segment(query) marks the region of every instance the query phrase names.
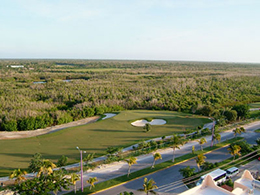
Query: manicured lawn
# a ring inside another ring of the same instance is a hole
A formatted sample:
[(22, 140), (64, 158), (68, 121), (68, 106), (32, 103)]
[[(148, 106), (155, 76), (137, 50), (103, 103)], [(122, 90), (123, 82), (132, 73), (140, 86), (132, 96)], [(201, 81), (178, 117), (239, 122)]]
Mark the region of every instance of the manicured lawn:
[(260, 102), (255, 102), (257, 103), (253, 103), (249, 104), (249, 107), (252, 108), (260, 108)]
[(256, 129), (258, 130), (255, 130), (255, 132), (260, 133), (260, 129)]
[[(76, 148), (78, 146), (89, 153), (95, 152), (97, 156), (104, 155), (105, 151), (108, 146), (129, 146), (142, 140), (146, 140), (154, 137), (158, 137), (175, 133), (183, 132), (186, 128), (190, 129), (211, 121), (209, 119), (198, 116), (176, 112), (164, 111), (158, 111), (137, 110), (133, 111), (123, 111), (113, 118), (103, 120), (90, 124), (66, 129), (50, 134), (30, 138), (11, 140), (0, 140), (0, 176), (10, 173), (10, 170), (17, 168), (24, 168), (28, 167), (31, 158), (34, 153), (38, 152), (42, 154), (44, 158), (53, 160), (55, 163), (63, 155), (69, 156), (69, 162), (72, 163), (79, 160), (79, 154)], [(133, 127), (129, 121), (146, 117), (165, 119), (168, 124), (161, 126), (152, 126), (152, 130), (146, 134), (141, 127)]]

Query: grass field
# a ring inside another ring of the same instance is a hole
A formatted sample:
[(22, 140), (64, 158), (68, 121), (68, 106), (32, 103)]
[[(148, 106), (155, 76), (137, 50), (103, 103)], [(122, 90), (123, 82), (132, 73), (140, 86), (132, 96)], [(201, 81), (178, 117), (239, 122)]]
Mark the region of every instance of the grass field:
[[(76, 148), (78, 146), (89, 153), (95, 152), (97, 156), (105, 154), (105, 151), (108, 146), (129, 146), (142, 140), (146, 140), (150, 138), (177, 133), (183, 132), (186, 128), (190, 129), (211, 121), (209, 119), (198, 116), (176, 112), (164, 111), (158, 111), (137, 110), (133, 111), (123, 111), (116, 116), (111, 118), (86, 125), (65, 129), (54, 133), (30, 138), (11, 140), (0, 140), (0, 177), (10, 173), (10, 170), (17, 168), (24, 168), (28, 167), (31, 158), (34, 153), (38, 152), (42, 154), (44, 158), (53, 160), (55, 162), (63, 155), (69, 156), (69, 162), (72, 163), (79, 160), (79, 154)], [(142, 118), (150, 118), (165, 119), (168, 123), (162, 126), (152, 126), (151, 132), (145, 133), (141, 127), (135, 127), (131, 126), (130, 121)]]
[(260, 108), (260, 102), (257, 102), (249, 104), (249, 107), (252, 108)]

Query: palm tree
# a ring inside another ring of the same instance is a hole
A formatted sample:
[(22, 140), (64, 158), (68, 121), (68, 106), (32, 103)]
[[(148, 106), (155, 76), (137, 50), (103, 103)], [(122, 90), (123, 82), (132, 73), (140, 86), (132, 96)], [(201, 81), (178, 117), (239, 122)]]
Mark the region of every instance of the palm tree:
[(49, 174), (53, 173), (53, 169), (56, 168), (56, 165), (49, 160), (43, 160), (42, 166), (41, 166), (39, 171), (37, 175), (38, 177), (42, 174), (46, 175), (44, 174), (46, 174), (50, 175)]
[(237, 137), (238, 134), (241, 134), (241, 130), (238, 128), (237, 128), (233, 130), (234, 134), (234, 137)]
[(196, 160), (196, 162), (199, 172), (200, 170), (200, 166), (202, 166), (205, 162), (206, 157), (202, 154), (199, 154), (195, 160)]
[(156, 160), (161, 159), (162, 159), (162, 158), (161, 154), (157, 152), (158, 153), (156, 153), (153, 155), (154, 159), (153, 163), (151, 168), (154, 168), (155, 162)]
[[(61, 188), (64, 187), (63, 184), (63, 182), (62, 182), (64, 178), (65, 175), (62, 169), (56, 171), (54, 171), (49, 175), (47, 180), (50, 180), (48, 179), (52, 180), (53, 186), (52, 185), (52, 190), (55, 195), (57, 195), (58, 191), (61, 191)], [(69, 185), (71, 185), (70, 183)]]
[(131, 165), (132, 166), (133, 164), (137, 164), (136, 160), (137, 162), (137, 158), (135, 157), (130, 157), (130, 158), (125, 160), (128, 164), (129, 165), (128, 172), (128, 178), (130, 174)]
[(92, 187), (95, 187), (94, 183), (97, 182), (98, 182), (97, 177), (92, 177), (94, 178), (89, 178), (89, 180), (87, 180), (87, 183), (91, 184), (90, 185), (90, 189), (91, 191)]
[(221, 139), (221, 135), (218, 133), (217, 132), (214, 136), (217, 141), (217, 143), (219, 143)]
[(143, 189), (139, 189), (138, 191), (143, 191), (147, 194), (145, 195), (149, 195), (149, 192), (153, 194), (158, 194), (152, 189), (157, 189), (158, 187), (154, 184), (156, 184), (154, 180), (152, 179), (149, 180), (149, 182), (147, 178), (144, 178), (144, 180)]
[(173, 135), (171, 142), (171, 143), (173, 150), (173, 157), (172, 162), (174, 162), (175, 158), (175, 152), (176, 148), (179, 149), (180, 149), (180, 145), (183, 145), (184, 144), (184, 140), (179, 136), (175, 135)]
[(200, 138), (202, 139), (198, 140), (199, 145), (200, 143), (201, 149), (203, 152), (203, 149), (202, 145), (207, 142), (205, 138)]
[(27, 179), (23, 176), (27, 174), (27, 172), (25, 171), (20, 170), (22, 169), (16, 169), (10, 174), (9, 178), (11, 179), (16, 178), (15, 181), (15, 183), (18, 183), (25, 180)]
[(86, 162), (87, 166), (89, 162), (93, 160), (95, 153), (89, 153), (91, 154), (87, 154), (85, 158), (83, 160)]
[(240, 131), (244, 133), (247, 131), (243, 128), (245, 127), (240, 127)]
[(76, 195), (76, 182), (80, 180), (80, 178), (78, 174), (74, 173), (73, 174), (72, 172), (71, 177), (70, 179), (74, 186), (74, 192)]
[(233, 161), (235, 158), (235, 156), (241, 156), (240, 149), (241, 151), (241, 147), (238, 145), (230, 145), (228, 149), (230, 154), (233, 156)]
[(192, 154), (195, 154), (195, 146), (193, 144), (192, 149)]

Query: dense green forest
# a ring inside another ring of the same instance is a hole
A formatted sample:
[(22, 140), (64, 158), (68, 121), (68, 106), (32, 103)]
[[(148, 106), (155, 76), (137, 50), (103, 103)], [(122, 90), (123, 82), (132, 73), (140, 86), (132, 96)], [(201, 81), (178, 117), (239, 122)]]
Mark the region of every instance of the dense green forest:
[[(0, 60), (0, 129), (8, 131), (21, 130), (31, 130), (68, 122), (90, 116), (127, 109), (145, 109), (178, 111), (217, 116), (226, 112), (225, 116), (231, 120), (235, 120), (239, 115), (239, 111), (233, 107), (240, 104), (246, 104), (260, 101), (260, 64), (217, 63), (201, 62), (177, 62), (155, 61), (115, 61), (75, 60)], [(25, 67), (13, 67), (21, 64)], [(236, 110), (235, 114), (229, 110)]]

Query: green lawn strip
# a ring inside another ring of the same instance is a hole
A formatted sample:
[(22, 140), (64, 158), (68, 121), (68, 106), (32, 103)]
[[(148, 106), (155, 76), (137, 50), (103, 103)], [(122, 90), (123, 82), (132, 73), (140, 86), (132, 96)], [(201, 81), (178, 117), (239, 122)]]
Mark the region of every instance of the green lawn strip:
[(260, 129), (256, 129), (258, 130), (255, 130), (255, 132), (260, 133)]
[[(237, 138), (233, 138), (229, 140), (227, 140), (211, 147), (204, 148), (203, 151), (196, 151), (195, 154), (190, 153), (176, 158), (174, 164), (171, 160), (156, 165), (154, 169), (151, 169), (150, 167), (131, 173), (129, 177), (126, 175), (121, 176), (114, 179), (113, 179), (98, 183), (95, 186), (95, 188), (90, 190), (89, 187), (84, 188), (84, 192), (77, 192), (77, 194), (89, 194), (112, 187), (113, 186), (121, 184), (121, 183), (130, 181), (146, 175), (149, 174), (153, 173), (160, 170), (168, 168), (181, 162), (187, 160), (189, 160), (195, 157), (199, 154), (203, 153), (203, 154), (220, 148), (228, 144), (234, 143), (234, 142), (242, 140), (244, 138), (238, 137)], [(74, 192), (71, 192), (67, 194), (74, 194)]]

